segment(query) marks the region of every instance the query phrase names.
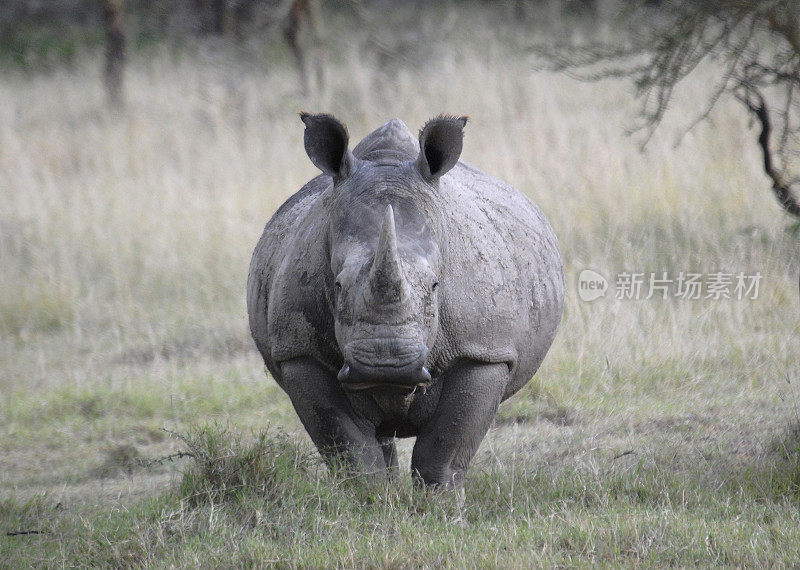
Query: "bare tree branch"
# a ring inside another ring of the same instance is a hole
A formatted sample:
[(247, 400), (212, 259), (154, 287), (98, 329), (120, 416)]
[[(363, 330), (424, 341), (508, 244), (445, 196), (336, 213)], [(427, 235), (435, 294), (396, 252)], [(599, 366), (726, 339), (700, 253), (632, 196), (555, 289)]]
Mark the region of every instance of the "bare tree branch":
[[(775, 167), (776, 159), (787, 169), (793, 156), (800, 156), (800, 95), (800, 4), (794, 0), (674, 0), (665, 2), (659, 14), (644, 8), (640, 2), (633, 2), (625, 15), (632, 31), (621, 46), (595, 42), (584, 46), (534, 46), (532, 51), (538, 55), (548, 69), (565, 71), (576, 77), (588, 80), (619, 78), (631, 80), (640, 103), (638, 119), (633, 132), (644, 132), (644, 148), (662, 121), (679, 84), (705, 61), (713, 62), (714, 86), (701, 111), (684, 134), (706, 119), (726, 96), (734, 96), (763, 127), (759, 142), (765, 157), (764, 167), (780, 203), (787, 213), (800, 217), (800, 213), (785, 174)], [(773, 149), (770, 140), (774, 135), (778, 145)]]
[(744, 93), (736, 97), (743, 102), (760, 123), (762, 128), (758, 141), (763, 153), (763, 169), (772, 182), (772, 188), (780, 204), (789, 214), (800, 217), (800, 203), (793, 195), (790, 184), (776, 168), (770, 148), (771, 123), (766, 103), (763, 97), (755, 88), (750, 87), (745, 89)]

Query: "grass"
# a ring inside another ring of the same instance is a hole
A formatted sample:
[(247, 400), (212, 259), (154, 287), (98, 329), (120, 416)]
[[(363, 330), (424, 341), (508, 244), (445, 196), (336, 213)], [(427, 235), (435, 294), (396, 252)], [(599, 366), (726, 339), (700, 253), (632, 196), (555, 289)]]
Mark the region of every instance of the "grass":
[(770, 493), (774, 465), (757, 473), (732, 468), (717, 487), (709, 484), (706, 466), (677, 470), (661, 457), (610, 457), (593, 472), (517, 459), (512, 464), (474, 471), (467, 482), (466, 525), (452, 523), (456, 508), (450, 497), (432, 494), (412, 486), (409, 475), (387, 485), (371, 485), (323, 469), (311, 448), (280, 432), (263, 431), (246, 440), (228, 428), (214, 424), (180, 437), (194, 457), (176, 488), (156, 499), (147, 499), (119, 512), (97, 509), (76, 513), (43, 495), (22, 503), (8, 500), (0, 508), (10, 528), (26, 528), (40, 533), (12, 538), (28, 547), (3, 552), (6, 561), (18, 565), (58, 560), (68, 565), (243, 565), (351, 566), (365, 564), (385, 566), (504, 566), (548, 564), (580, 565), (598, 562), (611, 565), (650, 563), (660, 565), (792, 565), (800, 553), (800, 514), (797, 509), (797, 487), (788, 495)]
[[(670, 116), (643, 153), (624, 132), (636, 107), (626, 86), (611, 82), (583, 84), (555, 74), (535, 73), (522, 48), (532, 32), (501, 24), (503, 13), (466, 8), (436, 15), (443, 29), (419, 28), (431, 50), (412, 67), (382, 60), (366, 51), (366, 32), (357, 29), (329, 39), (326, 86), (303, 100), (291, 65), (277, 57), (269, 67), (216, 44), (172, 54), (164, 47), (132, 56), (127, 77), (127, 112), (106, 113), (100, 77), (101, 54), (84, 54), (68, 67), (36, 72), (8, 69), (0, 79), (0, 291), (0, 566), (379, 566), (794, 565), (799, 556), (800, 480), (797, 237), (773, 200), (762, 172), (755, 137), (736, 104), (725, 105), (674, 147), (707, 87), (702, 72), (684, 84)], [(377, 488), (322, 469), (287, 398), (268, 377), (248, 337), (243, 291), (250, 254), (268, 216), (315, 172), (302, 149), (301, 109), (331, 111), (348, 123), (353, 142), (395, 115), (415, 130), (439, 111), (469, 114), (463, 159), (514, 184), (541, 205), (559, 236), (568, 285), (564, 319), (558, 338), (533, 381), (503, 406), (476, 458), (466, 485), (465, 526), (454, 523), (454, 500), (415, 489), (407, 472), (411, 441), (400, 442), (400, 480)], [(587, 266), (611, 279), (619, 272), (761, 272), (762, 280), (757, 300), (579, 300), (576, 276)], [(416, 16), (399, 10), (385, 26), (405, 30)], [(152, 462), (183, 450), (195, 456)]]

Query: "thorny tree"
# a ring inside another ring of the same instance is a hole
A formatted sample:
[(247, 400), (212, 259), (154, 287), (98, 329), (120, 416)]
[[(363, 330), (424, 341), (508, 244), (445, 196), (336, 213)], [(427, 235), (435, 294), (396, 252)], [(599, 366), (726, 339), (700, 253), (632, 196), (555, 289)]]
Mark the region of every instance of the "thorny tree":
[(632, 30), (625, 46), (593, 43), (586, 46), (540, 46), (534, 49), (555, 69), (572, 71), (584, 79), (627, 78), (633, 81), (637, 97), (641, 101), (639, 127), (649, 137), (661, 122), (678, 83), (706, 61), (714, 61), (718, 76), (706, 105), (693, 125), (705, 119), (724, 96), (734, 96), (760, 125), (759, 144), (763, 153), (763, 167), (771, 182), (776, 198), (787, 213), (800, 218), (800, 178), (792, 178), (789, 172), (798, 162), (800, 143), (800, 3), (794, 0), (676, 0), (661, 2), (658, 8), (652, 0), (642, 0), (624, 13)]

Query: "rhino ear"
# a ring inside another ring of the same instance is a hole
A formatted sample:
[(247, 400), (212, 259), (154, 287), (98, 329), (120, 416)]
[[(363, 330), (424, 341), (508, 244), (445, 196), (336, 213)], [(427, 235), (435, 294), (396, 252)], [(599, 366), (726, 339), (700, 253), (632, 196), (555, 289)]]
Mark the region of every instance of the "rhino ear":
[(419, 136), (420, 152), (416, 164), (419, 171), (424, 178), (431, 182), (435, 181), (451, 169), (458, 161), (462, 150), (463, 140), (463, 130), (468, 120), (467, 116), (458, 117), (441, 115), (427, 122), (421, 131)]
[(349, 138), (346, 127), (330, 114), (310, 114), (305, 112), (300, 114), (301, 119), (305, 125), (304, 144), (307, 154), (313, 163), (324, 173), (332, 177), (336, 183), (350, 174), (353, 167), (354, 158), (348, 147)]

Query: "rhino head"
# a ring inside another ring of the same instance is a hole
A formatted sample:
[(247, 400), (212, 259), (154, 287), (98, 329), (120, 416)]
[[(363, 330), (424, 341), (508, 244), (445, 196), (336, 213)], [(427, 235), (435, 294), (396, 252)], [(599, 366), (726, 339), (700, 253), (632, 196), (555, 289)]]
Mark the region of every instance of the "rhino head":
[(350, 152), (347, 128), (332, 116), (301, 114), (306, 127), (304, 141), (307, 154), (314, 164), (333, 179), (333, 191), (328, 205), (329, 221), (327, 248), (329, 267), (326, 296), (334, 317), (336, 341), (344, 360), (337, 377), (347, 391), (391, 391), (405, 393), (428, 386), (432, 380), (427, 361), (438, 332), (441, 265), (441, 256), (436, 235), (436, 194), (439, 178), (457, 163), (460, 155), (466, 118), (439, 117), (428, 122), (420, 133), (418, 157), (409, 157), (395, 152), (374, 152), (362, 159)]

